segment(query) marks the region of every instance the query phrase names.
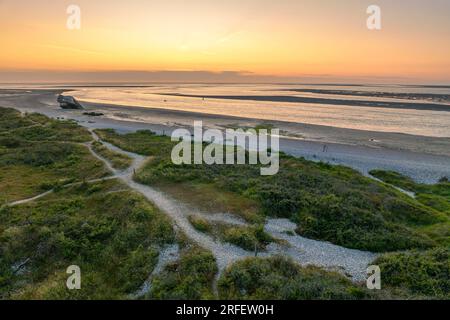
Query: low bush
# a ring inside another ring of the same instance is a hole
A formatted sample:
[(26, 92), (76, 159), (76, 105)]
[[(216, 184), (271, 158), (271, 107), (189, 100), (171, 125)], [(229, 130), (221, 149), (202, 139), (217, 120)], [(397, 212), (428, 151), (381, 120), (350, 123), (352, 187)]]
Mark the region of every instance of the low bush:
[(103, 163), (91, 155), (87, 148), (74, 142), (84, 142), (90, 139), (90, 133), (85, 129), (72, 122), (60, 122), (38, 114), (23, 114), (11, 109), (0, 108), (0, 181), (0, 202), (9, 202), (33, 197), (43, 192), (66, 183), (94, 179), (104, 177), (109, 174)]
[(221, 299), (239, 300), (243, 299), (250, 300), (286, 300), (353, 299), (369, 298), (369, 294), (366, 290), (355, 285), (341, 275), (336, 273), (324, 271), (318, 268), (310, 267), (301, 267), (286, 258), (278, 257), (271, 258), (250, 258), (236, 263), (228, 268), (218, 282), (219, 293)]
[(173, 299), (182, 300), (188, 300), (211, 299), (214, 297), (212, 289), (212, 283), (215, 276), (218, 271), (214, 256), (210, 253), (199, 248), (186, 248), (177, 262), (167, 266), (163, 272), (155, 277), (152, 282), (152, 288), (147, 297), (151, 299), (169, 300)]
[(188, 217), (189, 221), (195, 229), (201, 232), (205, 233), (209, 233), (212, 231), (212, 227), (210, 223), (205, 219), (201, 217), (192, 215)]
[(109, 161), (113, 167), (114, 168), (120, 170), (124, 170), (130, 167), (132, 163), (132, 159), (128, 156), (124, 154), (116, 152), (113, 151), (104, 146), (101, 142), (96, 141), (92, 143), (92, 145), (93, 149), (96, 153)]
[(403, 288), (415, 295), (420, 295), (438, 299), (450, 299), (450, 250), (447, 248), (436, 248), (436, 249), (425, 251), (416, 251), (418, 250), (404, 252), (385, 254), (375, 261), (374, 264), (379, 265), (381, 269), (382, 279), (384, 285)]
[(222, 224), (218, 229), (218, 237), (223, 241), (233, 244), (246, 250), (251, 252), (255, 251), (265, 250), (267, 245), (274, 241), (274, 240), (270, 235), (265, 232), (263, 226), (235, 227)]
[[(107, 298), (122, 299), (139, 288), (151, 273), (157, 262), (159, 248), (175, 242), (175, 235), (170, 220), (140, 196), (130, 191), (109, 192), (125, 188), (116, 181), (106, 181), (93, 184), (81, 185), (63, 189), (27, 205), (11, 207), (5, 207), (0, 210), (0, 298), (69, 299), (100, 299)], [(79, 265), (83, 273), (83, 291), (69, 293), (65, 286), (65, 270), (70, 265)], [(17, 266), (24, 263), (21, 272), (11, 272), (11, 266)], [(60, 273), (64, 274), (63, 281), (55, 280), (51, 277)]]

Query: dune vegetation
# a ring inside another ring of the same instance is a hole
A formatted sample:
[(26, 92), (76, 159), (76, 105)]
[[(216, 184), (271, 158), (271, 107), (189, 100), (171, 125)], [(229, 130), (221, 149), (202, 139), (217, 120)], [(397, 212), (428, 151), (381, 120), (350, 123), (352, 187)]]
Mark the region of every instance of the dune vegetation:
[(412, 296), (416, 295), (429, 298), (444, 299), (450, 299), (450, 250), (446, 247), (441, 247), (430, 250), (424, 251), (416, 250), (386, 254), (375, 261), (374, 264), (379, 265), (382, 272), (384, 285), (394, 288), (401, 288), (404, 292), (404, 296)]
[(199, 231), (210, 235), (214, 238), (224, 242), (230, 243), (249, 251), (254, 251), (258, 252), (265, 249), (266, 246), (272, 242), (277, 241), (264, 231), (264, 225), (244, 226), (237, 226), (219, 222), (212, 223), (200, 216), (189, 216), (188, 218), (193, 227)]
[(65, 184), (104, 177), (109, 174), (103, 163), (92, 156), (86, 146), (82, 144), (92, 140), (89, 132), (73, 122), (53, 120), (38, 114), (29, 114), (23, 115), (17, 110), (0, 108), (0, 204), (32, 197), (44, 192)]
[(373, 298), (368, 290), (354, 284), (340, 274), (332, 272), (328, 272), (314, 267), (301, 267), (294, 263), (288, 259), (281, 257), (274, 257), (272, 258), (250, 258), (236, 263), (227, 269), (219, 281), (218, 285), (220, 297), (224, 299), (228, 299), (237, 300), (241, 299), (250, 300), (306, 300), (335, 299), (342, 300), (365, 299)]
[[(195, 248), (183, 235), (174, 231), (171, 221), (149, 202), (116, 179), (100, 179), (109, 175), (103, 163), (90, 154), (85, 144), (93, 140), (88, 131), (72, 122), (53, 120), (39, 114), (22, 114), (12, 109), (0, 108), (0, 148), (1, 196), (4, 203), (0, 209), (0, 299), (131, 299), (148, 278), (157, 264), (161, 250), (175, 243), (180, 247), (180, 259), (176, 261), (177, 268), (186, 276), (179, 278), (177, 273), (173, 273), (174, 263), (162, 271), (171, 277), (155, 278), (154, 291), (147, 292), (149, 298), (179, 297), (198, 298), (212, 296), (212, 278), (217, 271), (215, 261), (211, 254), (199, 248)], [(67, 275), (65, 270), (71, 265), (79, 265), (82, 271), (82, 290), (68, 290), (66, 286)], [(19, 205), (9, 206), (9, 202), (34, 196), (52, 188), (53, 192), (39, 199)], [(179, 282), (174, 287), (169, 278)], [(210, 269), (205, 274), (204, 267), (206, 263)], [(99, 153), (109, 159), (108, 155)]]
[[(103, 163), (90, 154), (86, 144), (93, 142), (90, 132), (73, 122), (53, 120), (39, 114), (22, 114), (12, 109), (0, 108), (0, 299), (125, 299), (138, 298), (136, 294), (150, 278), (151, 284), (140, 298), (149, 299), (217, 299), (215, 288), (222, 299), (365, 299), (388, 298), (449, 298), (448, 182), (444, 181), (434, 186), (418, 185), (406, 178), (395, 175), (393, 180), (383, 179), (382, 174), (373, 173), (387, 183), (381, 183), (365, 177), (350, 168), (311, 162), (282, 154), (280, 174), (270, 177), (260, 176), (259, 166), (174, 166), (170, 160), (170, 152), (174, 144), (170, 139), (145, 131), (121, 135), (112, 130), (96, 130), (101, 139), (128, 151), (149, 156), (149, 161), (135, 175), (135, 181), (157, 187), (188, 204), (196, 206), (206, 213), (229, 212), (250, 223), (248, 227), (211, 222), (201, 216), (190, 216), (189, 221), (197, 230), (250, 251), (261, 250), (270, 243), (278, 241), (264, 232), (263, 224), (267, 217), (281, 217), (296, 222), (298, 234), (311, 238), (329, 241), (342, 246), (384, 253), (373, 263), (381, 266), (384, 290), (380, 293), (369, 292), (362, 284), (352, 283), (343, 275), (313, 267), (301, 267), (288, 259), (280, 257), (246, 259), (229, 266), (216, 284), (217, 265), (213, 254), (190, 241), (181, 231), (174, 228), (171, 220), (151, 203), (117, 179), (111, 179)], [(66, 290), (66, 268), (71, 265), (79, 265), (82, 270), (82, 290)], [(121, 170), (129, 161), (103, 146), (94, 142), (93, 149)], [(160, 263), (163, 249), (176, 245), (178, 255), (156, 274), (151, 274)], [(54, 191), (36, 200), (12, 206), (11, 202), (35, 196), (49, 190)], [(414, 199), (393, 188), (390, 184), (412, 191), (418, 196)]]
[(179, 259), (165, 268), (163, 272), (155, 276), (152, 282), (152, 290), (147, 294), (145, 298), (150, 299), (169, 300), (167, 299), (197, 300), (214, 299), (213, 284), (214, 278), (218, 271), (214, 256), (209, 252), (196, 246), (188, 246), (183, 250)]
[(440, 246), (450, 248), (450, 183), (446, 177), (444, 177), (437, 183), (432, 185), (428, 185), (415, 182), (410, 178), (394, 172), (375, 170), (370, 173), (386, 183), (413, 193), (416, 201), (429, 208), (431, 208), (438, 212), (442, 213), (442, 217), (440, 223), (421, 226), (420, 231), (425, 234), (426, 234), (436, 242)]
[[(170, 221), (150, 204), (116, 180), (101, 180), (110, 174), (102, 162), (91, 155), (86, 145), (92, 138), (87, 130), (73, 122), (53, 120), (39, 114), (22, 114), (15, 110), (0, 108), (0, 196), (2, 203), (0, 211), (0, 297), (6, 299), (91, 299), (124, 298), (142, 285), (157, 261), (160, 247), (175, 241), (175, 236)], [(68, 291), (65, 285), (67, 277), (66, 268), (71, 265), (79, 265), (83, 271), (83, 290)], [(48, 190), (55, 191), (42, 198), (25, 204), (14, 206), (4, 205), (10, 202), (35, 196)]]
[[(382, 252), (412, 249), (425, 249), (434, 247), (439, 244), (422, 230), (429, 227), (440, 225), (447, 220), (446, 214), (436, 208), (409, 197), (396, 189), (368, 178), (349, 168), (312, 162), (282, 154), (280, 161), (280, 172), (274, 176), (261, 176), (258, 165), (174, 165), (170, 159), (170, 152), (160, 153), (159, 149), (170, 150), (173, 144), (168, 137), (161, 137), (147, 131), (124, 135), (120, 135), (110, 130), (99, 130), (99, 134), (107, 141), (126, 148), (126, 150), (150, 156), (151, 160), (136, 174), (136, 180), (141, 183), (153, 185), (168, 191), (174, 190), (173, 195), (189, 202), (197, 200), (200, 207), (205, 206), (204, 195), (208, 195), (208, 207), (222, 209), (224, 193), (236, 203), (248, 202), (244, 209), (237, 205), (226, 208), (228, 212), (238, 215), (251, 222), (260, 222), (266, 217), (276, 217), (287, 218), (298, 224), (297, 231), (300, 235), (315, 239), (329, 241), (335, 244), (351, 248)], [(193, 195), (193, 190), (201, 190), (198, 195)], [(154, 141), (158, 148), (153, 148)]]
[[(280, 173), (270, 177), (259, 176), (259, 166), (241, 165), (237, 166), (173, 165), (166, 153), (158, 150), (171, 150), (174, 144), (169, 138), (158, 136), (148, 130), (122, 136), (111, 130), (99, 130), (99, 134), (107, 141), (123, 147), (127, 150), (149, 156), (152, 160), (134, 177), (138, 182), (158, 187), (185, 202), (196, 206), (207, 212), (229, 212), (241, 217), (256, 226), (260, 225), (266, 217), (280, 217), (289, 219), (297, 224), (297, 233), (306, 237), (327, 241), (347, 247), (383, 253), (375, 264), (380, 263), (386, 290), (380, 295), (371, 295), (370, 298), (449, 298), (449, 234), (448, 209), (450, 186), (444, 177), (437, 185), (422, 185), (395, 173), (371, 172), (386, 183), (381, 183), (363, 176), (350, 168), (313, 162), (281, 154)], [(221, 280), (222, 287), (232, 291), (228, 298), (305, 298), (323, 298), (320, 281), (312, 281), (310, 286), (317, 286), (317, 291), (293, 294), (281, 290), (267, 294), (267, 284), (249, 289), (242, 282), (255, 283), (245, 270), (267, 265), (275, 262), (256, 259), (238, 263), (230, 268)], [(191, 219), (192, 225), (200, 231), (212, 234), (222, 240), (250, 249), (242, 239), (254, 239), (248, 229), (233, 228), (225, 237), (224, 229), (196, 217)], [(420, 264), (430, 257), (437, 257), (439, 261), (425, 272), (422, 268), (414, 267), (416, 277), (400, 279), (394, 271), (399, 262), (404, 261), (411, 265)], [(345, 291), (327, 292), (331, 296), (343, 298), (369, 298), (366, 294), (349, 286)], [(392, 186), (416, 193), (413, 199)], [(278, 271), (270, 268), (269, 276), (279, 278)], [(299, 274), (312, 272), (299, 269)], [(231, 273), (238, 278), (231, 279)]]
[(132, 159), (126, 155), (122, 153), (115, 152), (111, 150), (104, 146), (101, 142), (97, 141), (92, 142), (92, 147), (95, 152), (96, 153), (109, 161), (114, 169), (123, 170), (124, 170), (130, 167), (132, 163)]
[[(160, 248), (175, 241), (175, 236), (170, 220), (142, 198), (115, 180), (81, 185), (62, 189), (46, 197), (25, 205), (3, 208), (0, 212), (0, 251), (2, 257), (0, 267), (0, 297), (16, 299), (84, 299), (125, 298), (137, 290), (145, 281), (157, 262)], [(83, 290), (68, 291), (65, 285), (66, 268), (71, 265), (79, 265), (82, 271)]]

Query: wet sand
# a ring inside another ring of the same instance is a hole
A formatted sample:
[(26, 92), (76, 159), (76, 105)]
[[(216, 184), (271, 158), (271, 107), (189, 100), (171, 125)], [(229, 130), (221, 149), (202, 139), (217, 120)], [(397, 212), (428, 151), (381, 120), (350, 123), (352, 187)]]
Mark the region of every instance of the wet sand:
[[(56, 96), (65, 90), (0, 90), (0, 106), (14, 108), (24, 112), (38, 112), (54, 118), (61, 117), (78, 121), (82, 125), (91, 129), (100, 128), (112, 128), (122, 132), (130, 132), (147, 128), (160, 134), (169, 134), (175, 129), (181, 127), (191, 127), (194, 121), (202, 120), (205, 127), (223, 129), (229, 127), (239, 127), (244, 128), (253, 127), (262, 123), (268, 123), (281, 130), (283, 137), (280, 141), (280, 149), (285, 152), (297, 156), (301, 156), (314, 161), (322, 161), (349, 166), (356, 169), (365, 174), (374, 169), (393, 170), (408, 175), (420, 182), (433, 183), (444, 176), (450, 177), (450, 138), (438, 138), (403, 134), (347, 129), (316, 125), (277, 121), (268, 121), (227, 116), (159, 109), (89, 103), (82, 103), (86, 110), (63, 110), (58, 107)], [(86, 111), (94, 111), (104, 113), (104, 117), (90, 117), (82, 114)], [(327, 144), (327, 152), (322, 151)]]
[[(391, 92), (369, 91), (336, 90), (312, 89), (292, 89), (284, 89), (289, 92), (306, 93), (310, 93), (315, 94), (345, 96), (368, 97), (386, 98), (399, 99), (403, 99), (408, 100), (413, 102), (416, 100), (427, 100), (431, 102), (439, 103), (443, 102), (447, 103), (450, 102), (450, 95), (446, 94), (437, 94), (415, 93), (397, 93)], [(448, 111), (450, 111), (450, 105), (448, 105)]]
[[(162, 93), (161, 96), (187, 97), (192, 98), (218, 99), (225, 100), (245, 100), (256, 101), (277, 102), (298, 103), (319, 104), (323, 104), (341, 106), (373, 107), (380, 108), (399, 109), (436, 111), (450, 112), (450, 105), (446, 104), (417, 102), (391, 102), (358, 100), (322, 98), (295, 96), (275, 96), (269, 95), (265, 96), (223, 95), (198, 95), (190, 94), (168, 93)], [(323, 91), (322, 91), (317, 93), (327, 94)]]

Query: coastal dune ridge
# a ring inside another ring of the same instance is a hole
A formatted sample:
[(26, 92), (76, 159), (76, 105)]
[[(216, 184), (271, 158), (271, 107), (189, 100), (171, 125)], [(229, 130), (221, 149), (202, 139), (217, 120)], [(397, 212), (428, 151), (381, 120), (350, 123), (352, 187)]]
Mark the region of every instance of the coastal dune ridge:
[[(80, 88), (15, 90), (7, 89), (0, 91), (0, 105), (15, 108), (25, 112), (38, 112), (55, 118), (60, 117), (72, 119), (89, 128), (111, 128), (123, 133), (146, 129), (162, 134), (169, 135), (176, 127), (191, 128), (194, 121), (202, 120), (206, 128), (217, 128), (223, 130), (230, 128), (252, 128), (262, 124), (268, 124), (281, 130), (280, 150), (284, 152), (314, 161), (320, 161), (352, 167), (366, 175), (373, 169), (380, 169), (396, 171), (411, 177), (420, 182), (434, 183), (444, 176), (450, 176), (450, 138), (408, 134), (401, 132), (388, 132), (340, 127), (331, 125), (262, 119), (223, 114), (204, 113), (207, 109), (191, 111), (183, 106), (189, 104), (194, 105), (204, 103), (209, 104), (208, 99), (196, 98), (194, 102), (186, 100), (177, 111), (178, 101), (164, 101), (159, 94), (153, 94), (154, 90), (165, 90), (167, 85), (141, 88), (129, 87), (83, 88), (89, 95), (99, 91), (104, 95), (98, 100), (105, 101), (105, 96), (110, 95), (106, 102), (90, 102), (91, 99), (84, 99), (82, 94), (78, 95)], [(91, 117), (84, 115), (82, 111), (60, 109), (55, 99), (61, 93), (75, 96), (82, 104), (86, 111), (95, 111), (105, 115), (100, 117)], [(121, 101), (114, 101), (116, 89), (121, 96), (124, 90), (128, 96), (135, 93), (151, 96), (150, 103), (151, 107), (139, 105), (120, 105)], [(185, 90), (199, 90), (198, 86), (186, 85), (181, 87)], [(233, 90), (234, 86), (222, 86), (218, 90), (226, 91)], [(260, 90), (251, 86), (238, 86), (247, 90)], [(448, 120), (444, 117), (435, 121), (444, 123)], [(220, 104), (223, 100), (217, 99), (213, 103)], [(448, 125), (444, 131), (450, 134)], [(223, 105), (222, 110), (227, 110), (227, 105)], [(325, 144), (328, 152), (323, 152)], [(159, 101), (152, 100), (155, 95)]]

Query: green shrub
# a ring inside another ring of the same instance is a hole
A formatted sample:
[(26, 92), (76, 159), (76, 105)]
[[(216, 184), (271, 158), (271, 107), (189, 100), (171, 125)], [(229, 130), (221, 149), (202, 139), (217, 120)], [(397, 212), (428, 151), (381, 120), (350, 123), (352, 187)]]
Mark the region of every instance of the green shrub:
[(164, 300), (173, 299), (190, 300), (209, 299), (213, 299), (212, 284), (213, 280), (218, 270), (214, 256), (208, 252), (198, 248), (193, 248), (183, 252), (178, 262), (167, 266), (163, 273), (155, 277), (152, 282), (152, 288), (147, 298)]
[(201, 232), (205, 233), (209, 233), (212, 231), (212, 227), (210, 223), (205, 219), (201, 217), (197, 216), (192, 216), (192, 215), (188, 217), (189, 221), (195, 229)]
[(369, 296), (365, 290), (352, 284), (349, 280), (338, 274), (324, 271), (318, 268), (310, 267), (303, 268), (288, 259), (281, 257), (275, 257), (271, 258), (250, 258), (236, 263), (228, 268), (218, 282), (219, 293), (221, 299), (274, 300), (305, 300), (328, 299), (361, 299)]
[(128, 156), (127, 155), (110, 150), (101, 143), (101, 142), (96, 141), (92, 143), (92, 145), (93, 149), (96, 153), (109, 161), (115, 169), (124, 170), (131, 166), (132, 162), (132, 159)]
[(369, 172), (373, 176), (387, 183), (398, 187), (411, 192), (415, 192), (416, 190), (416, 183), (411, 179), (412, 178), (406, 177), (396, 172), (390, 171), (377, 170), (373, 170)]
[[(175, 234), (169, 219), (137, 194), (129, 191), (109, 193), (125, 186), (111, 180), (97, 183), (64, 188), (34, 202), (21, 206), (5, 207), (0, 210), (0, 280), (2, 284), (0, 288), (0, 298), (65, 299), (94, 299), (125, 298), (139, 288), (151, 273), (157, 262), (158, 248), (175, 242)], [(52, 279), (54, 275), (61, 273), (65, 276), (65, 269), (72, 264), (81, 266), (83, 274), (83, 291), (77, 294), (68, 294), (65, 285), (66, 275), (63, 281)], [(30, 258), (22, 274), (10, 275), (11, 266)]]
[(427, 251), (411, 251), (396, 253), (385, 254), (373, 263), (379, 265), (381, 269), (382, 281), (385, 285), (403, 288), (410, 291), (414, 294), (424, 295), (429, 297), (450, 299), (450, 250), (447, 248), (439, 248)]
[(249, 229), (245, 228), (236, 227), (226, 228), (223, 235), (223, 240), (230, 243), (249, 251), (253, 251), (258, 246), (258, 242), (255, 236)]
[(95, 131), (101, 139), (117, 146), (123, 150), (149, 156), (159, 157), (161, 155), (168, 155), (170, 156), (172, 148), (175, 144), (170, 142), (170, 138), (163, 136), (158, 136), (150, 130), (141, 130), (125, 135), (120, 135), (111, 129), (100, 129)]
[(272, 237), (264, 231), (264, 226), (251, 226), (247, 227), (231, 226), (225, 224), (221, 224), (217, 229), (218, 229), (216, 233), (221, 240), (235, 245), (244, 249), (252, 252), (256, 250), (265, 250), (266, 246), (275, 240)]
[(129, 254), (128, 259), (123, 262), (120, 267), (117, 274), (118, 276), (118, 283), (123, 291), (129, 294), (136, 292), (148, 278), (158, 261), (158, 251), (154, 249), (148, 249), (140, 247)]

